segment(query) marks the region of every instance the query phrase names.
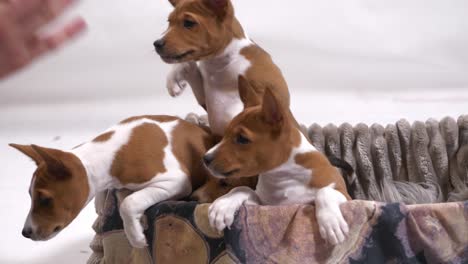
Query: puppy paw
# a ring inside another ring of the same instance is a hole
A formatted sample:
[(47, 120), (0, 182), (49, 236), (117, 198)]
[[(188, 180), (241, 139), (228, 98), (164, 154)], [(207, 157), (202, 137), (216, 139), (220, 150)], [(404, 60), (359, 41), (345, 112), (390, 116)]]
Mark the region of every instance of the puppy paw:
[(204, 114), (206, 115), (202, 115), (198, 117), (200, 118), (198, 120), (200, 125), (206, 126), (209, 127), (209, 124), (208, 115)]
[(193, 124), (198, 125), (200, 124), (199, 118), (201, 118), (195, 113), (190, 113), (188, 114), (187, 114), (184, 120)]
[(183, 80), (178, 80), (171, 77), (168, 77), (167, 84), (167, 89), (171, 97), (177, 97), (181, 95), (185, 89), (187, 85), (187, 82)]
[(240, 208), (241, 204), (233, 202), (230, 199), (221, 197), (214, 202), (209, 208), (208, 212), (209, 222), (211, 226), (221, 233), (225, 228), (230, 228), (234, 220), (236, 212)]
[(338, 212), (335, 212), (335, 210), (322, 210), (317, 213), (317, 219), (319, 227), (320, 234), (323, 239), (334, 245), (341, 243), (345, 240), (349, 232), (349, 228), (341, 213), (338, 208)]
[(170, 95), (173, 97), (176, 97), (182, 94), (187, 87), (190, 86), (190, 82), (193, 78), (194, 72), (198, 71), (196, 63), (192, 62), (182, 63), (174, 65), (172, 69), (168, 75), (167, 80), (166, 86)]

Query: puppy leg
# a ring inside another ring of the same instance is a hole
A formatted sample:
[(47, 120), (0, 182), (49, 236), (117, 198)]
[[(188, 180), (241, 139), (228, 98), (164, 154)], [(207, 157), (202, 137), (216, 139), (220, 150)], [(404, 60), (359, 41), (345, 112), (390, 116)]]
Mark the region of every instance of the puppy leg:
[(348, 225), (344, 219), (340, 209), (340, 204), (341, 204), (347, 201), (345, 196), (340, 192), (335, 189), (333, 184), (319, 190), (315, 201), (316, 209), (316, 217), (318, 222), (320, 233), (322, 238), (334, 245), (340, 243), (344, 241), (349, 231)]
[(185, 63), (175, 64), (168, 75), (167, 80), (167, 87), (168, 91), (171, 96), (176, 97), (180, 95), (186, 89), (188, 84), (191, 88), (199, 104), (204, 107), (205, 105), (205, 97), (203, 85), (203, 80), (200, 71), (196, 62), (189, 62)]
[(253, 190), (248, 187), (243, 186), (241, 187), (237, 187), (233, 189), (227, 194), (219, 198), (209, 207), (208, 214), (210, 225), (214, 228), (221, 232), (226, 228), (230, 228), (234, 220), (235, 215), (239, 208), (246, 202), (250, 204), (261, 204), (258, 197), (254, 190)]
[(159, 175), (157, 181), (144, 189), (133, 193), (124, 199), (120, 206), (120, 212), (124, 225), (124, 230), (131, 245), (136, 248), (142, 248), (148, 245), (144, 233), (144, 229), (141, 223), (141, 220), (146, 209), (160, 202), (173, 199), (178, 199), (188, 195), (191, 191), (191, 185), (189, 181), (189, 177), (180, 172), (179, 175)]

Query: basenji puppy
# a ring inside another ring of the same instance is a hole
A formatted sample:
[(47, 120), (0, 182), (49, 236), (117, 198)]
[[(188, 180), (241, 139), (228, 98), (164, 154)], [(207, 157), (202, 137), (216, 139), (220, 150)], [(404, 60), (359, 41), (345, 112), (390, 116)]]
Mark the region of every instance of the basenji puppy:
[[(315, 202), (316, 210), (316, 216), (322, 238), (334, 244), (344, 241), (348, 231), (348, 226), (341, 213), (340, 208), (341, 204), (351, 199), (347, 192), (344, 180), (339, 172), (324, 155), (317, 151), (301, 132), (290, 112), (288, 107), (282, 105), (280, 100), (268, 88), (263, 96), (262, 105), (250, 106), (247, 102), (245, 110), (234, 119), (229, 126), (221, 142), (207, 152), (204, 158), (204, 163), (214, 176), (222, 178), (248, 177), (254, 175), (259, 175), (258, 183), (255, 191), (247, 187), (238, 187), (233, 189), (227, 194), (216, 200), (209, 208), (209, 220), (211, 225), (219, 231), (232, 225), (236, 211), (245, 203), (267, 205), (304, 204)], [(241, 98), (253, 96), (254, 91), (250, 84), (240, 88)]]
[(280, 70), (271, 59), (270, 55), (248, 38), (239, 22), (234, 15), (234, 9), (230, 0), (168, 0), (174, 6), (174, 10), (169, 16), (169, 26), (163, 37), (154, 43), (156, 51), (166, 63), (176, 64), (168, 76), (167, 85), (170, 95), (177, 96), (181, 94), (187, 85), (191, 87), (199, 104), (206, 109), (210, 127), (214, 134), (223, 137), (225, 129), (232, 119), (243, 110), (244, 106), (240, 98), (238, 88), (238, 76), (241, 75), (254, 85), (256, 93), (262, 96), (266, 87), (270, 87), (282, 104), (289, 107), (289, 94), (287, 85)]
[(55, 236), (69, 224), (95, 195), (102, 194), (104, 190), (124, 188), (135, 191), (123, 200), (120, 206), (120, 211), (127, 237), (133, 247), (140, 248), (147, 245), (143, 227), (140, 221), (146, 209), (155, 204), (166, 200), (179, 199), (189, 195), (196, 188), (205, 182), (208, 173), (203, 165), (202, 158), (208, 149), (214, 145), (211, 135), (200, 127), (175, 117), (167, 116), (140, 116), (125, 120), (94, 139), (69, 151), (41, 147), (34, 145), (10, 145), (34, 160), (38, 167), (33, 175), (29, 191), (31, 198), (31, 208), (22, 232), (25, 237), (34, 240), (47, 240)]
[[(198, 102), (208, 112), (208, 121), (212, 132), (221, 138), (228, 123), (243, 110), (244, 106), (239, 96), (238, 85), (238, 76), (241, 75), (251, 82), (255, 84), (256, 93), (262, 96), (266, 87), (270, 87), (284, 105), (289, 106), (289, 94), (287, 85), (280, 70), (274, 63), (269, 54), (248, 38), (239, 22), (235, 17), (232, 3), (228, 0), (168, 0), (174, 6), (174, 10), (169, 16), (169, 26), (163, 37), (154, 42), (155, 50), (166, 63), (175, 64), (167, 78), (167, 88), (171, 96), (179, 96), (187, 86), (190, 86)], [(236, 180), (222, 181), (211, 179), (204, 186), (193, 194), (193, 198), (201, 202), (211, 202), (231, 188), (242, 185), (252, 186), (255, 181), (249, 180)]]

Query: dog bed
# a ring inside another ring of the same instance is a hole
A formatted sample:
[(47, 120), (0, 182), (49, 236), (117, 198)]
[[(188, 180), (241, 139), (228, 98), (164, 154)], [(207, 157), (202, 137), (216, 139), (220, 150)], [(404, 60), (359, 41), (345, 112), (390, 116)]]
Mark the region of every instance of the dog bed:
[(243, 206), (236, 217), (234, 226), (220, 235), (209, 227), (207, 216), (208, 205), (191, 202), (163, 202), (146, 210), (146, 234), (149, 245), (147, 249), (133, 249), (126, 240), (118, 210), (119, 203), (128, 193), (124, 191), (109, 191), (101, 204), (96, 204), (98, 218), (94, 225), (96, 235), (91, 245), (93, 253), (87, 263), (316, 263), (468, 263), (468, 138), (468, 116), (462, 116), (457, 120), (446, 118), (440, 121), (415, 122), (411, 125), (405, 120), (386, 126), (360, 124), (354, 127), (348, 124), (339, 126), (329, 125), (323, 128), (315, 124), (308, 128), (308, 133), (315, 147), (329, 156), (341, 157), (353, 166), (355, 174), (344, 176), (350, 193), (356, 200), (342, 205), (343, 214), (350, 226), (350, 233), (346, 242), (334, 247), (324, 242), (318, 232), (313, 205), (291, 206)]

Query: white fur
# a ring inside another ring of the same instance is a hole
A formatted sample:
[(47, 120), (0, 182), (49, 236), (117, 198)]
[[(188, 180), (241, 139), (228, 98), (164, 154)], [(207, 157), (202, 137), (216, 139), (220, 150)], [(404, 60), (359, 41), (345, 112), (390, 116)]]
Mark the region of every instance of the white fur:
[(312, 152), (316, 150), (301, 133), (301, 143), (299, 147), (293, 149), (288, 160), (280, 166), (259, 176), (258, 184), (255, 191), (246, 191), (244, 186), (239, 192), (236, 187), (229, 193), (216, 200), (210, 207), (210, 212), (209, 216), (210, 224), (219, 231), (231, 225), (236, 212), (244, 202), (249, 201), (260, 204), (269, 205), (294, 204), (309, 204), (315, 201), (316, 205), (316, 215), (322, 237), (333, 244), (343, 242), (349, 230), (348, 226), (341, 213), (339, 205), (346, 201), (345, 196), (341, 193), (334, 189), (335, 183), (321, 189), (315, 188), (311, 188), (307, 185), (314, 176), (312, 171), (299, 165), (294, 161), (297, 154)]
[[(107, 130), (115, 132), (110, 139), (104, 142), (89, 142), (72, 151), (82, 162), (86, 170), (90, 187), (90, 194), (88, 201), (92, 199), (95, 194), (110, 188), (125, 188), (136, 191), (125, 199), (121, 204), (120, 211), (124, 224), (124, 229), (131, 244), (135, 247), (141, 248), (147, 245), (140, 220), (145, 210), (156, 203), (166, 200), (173, 199), (178, 199), (191, 193), (191, 184), (188, 177), (182, 170), (178, 161), (172, 151), (172, 131), (179, 121), (165, 122), (159, 122), (149, 119), (140, 119), (129, 123), (120, 124)], [(164, 132), (167, 138), (169, 143), (164, 149), (164, 158), (163, 163), (167, 171), (156, 175), (148, 182), (141, 184), (122, 184), (110, 174), (112, 163), (116, 154), (123, 145), (127, 144), (134, 128), (135, 128), (145, 123), (154, 124), (159, 126)]]
[(215, 145), (215, 146), (208, 150), (206, 154), (204, 155), (210, 155), (214, 154), (221, 144), (222, 143), (219, 143)]
[(168, 77), (167, 84), (170, 94), (176, 96), (180, 94), (187, 85), (189, 83), (199, 103), (207, 107), (209, 122), (212, 131), (216, 134), (222, 136), (227, 125), (232, 119), (245, 108), (240, 98), (238, 88), (238, 76), (246, 73), (251, 64), (240, 52), (244, 48), (254, 44), (249, 38), (233, 39), (222, 53), (212, 58), (200, 61), (198, 67), (201, 78), (201, 80), (193, 62), (185, 63), (173, 67)]
[(252, 64), (239, 52), (244, 48), (253, 44), (249, 39), (233, 39), (231, 43), (226, 48), (223, 53), (214, 58), (202, 61), (199, 65), (204, 82), (204, 89), (207, 109), (210, 126), (213, 132), (218, 135), (223, 135), (226, 127), (230, 121), (245, 108), (240, 98), (238, 87), (238, 75), (245, 75), (245, 73)]
[(310, 169), (302, 167), (295, 162), (295, 157), (297, 154), (317, 151), (307, 140), (301, 132), (301, 145), (293, 149), (288, 160), (280, 166), (270, 171), (264, 173), (259, 176), (256, 192), (262, 204), (272, 205), (289, 204), (308, 204), (314, 201), (317, 190), (313, 188), (309, 188), (307, 185), (310, 181), (313, 173)]
[(316, 216), (321, 237), (327, 241), (335, 245), (344, 241), (349, 231), (348, 225), (342, 215), (340, 208), (341, 204), (347, 201), (345, 196), (334, 188), (336, 183), (334, 183), (326, 187), (319, 189), (317, 193), (315, 202), (316, 208)]
[(256, 193), (248, 187), (242, 186), (233, 189), (227, 194), (219, 198), (214, 202), (210, 205), (208, 213), (209, 221), (211, 226), (216, 228), (220, 232), (226, 228), (230, 228), (234, 220), (235, 214), (242, 205), (247, 202), (250, 204), (260, 204)]

